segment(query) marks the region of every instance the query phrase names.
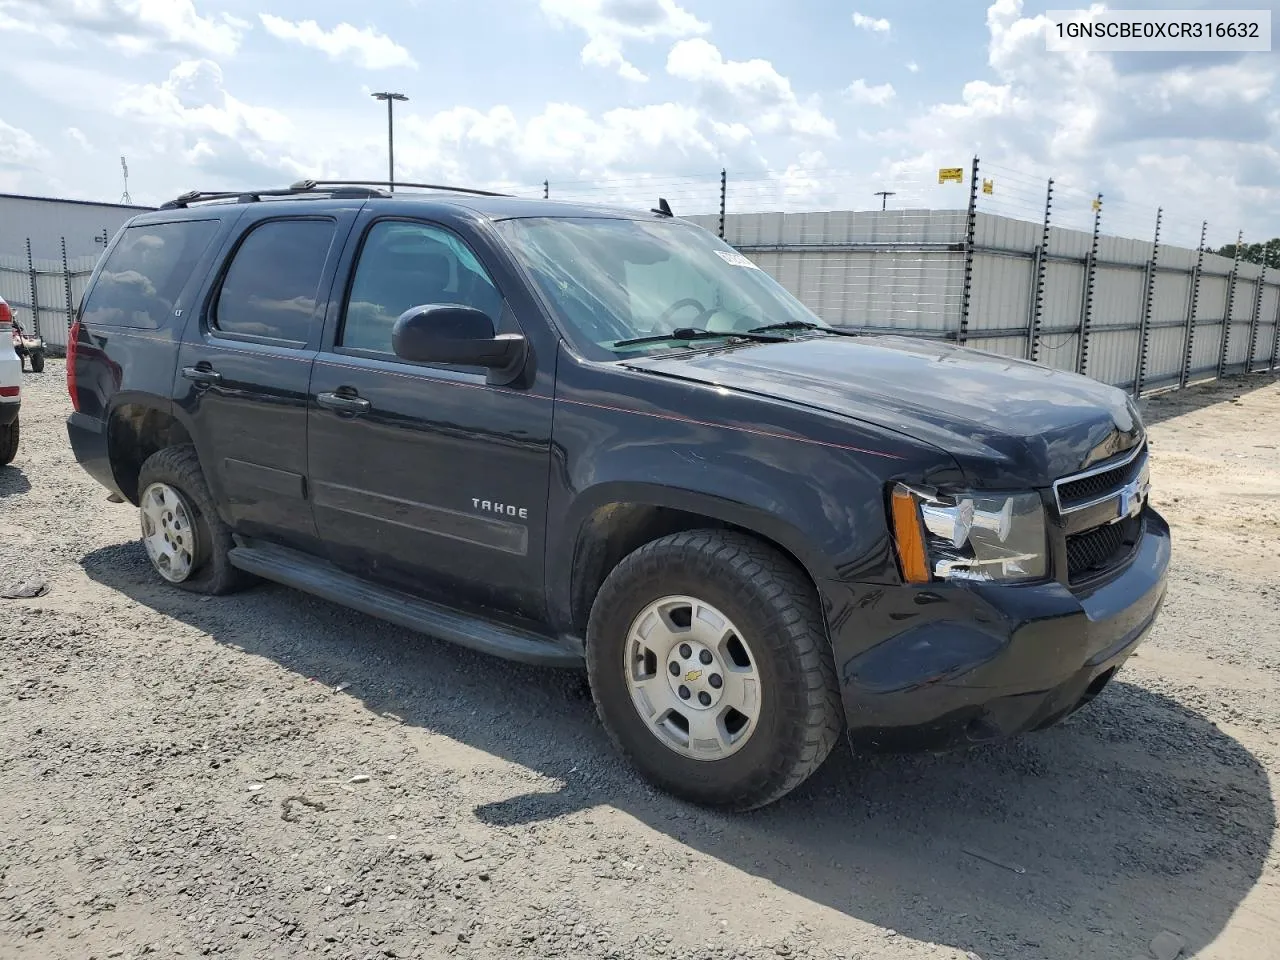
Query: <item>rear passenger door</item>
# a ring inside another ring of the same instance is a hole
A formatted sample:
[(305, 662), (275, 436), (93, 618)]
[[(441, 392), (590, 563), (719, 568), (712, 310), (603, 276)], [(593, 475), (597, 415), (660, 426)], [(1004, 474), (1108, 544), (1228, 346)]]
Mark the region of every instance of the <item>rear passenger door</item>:
[(499, 332), (519, 332), (517, 320), (479, 252), (443, 225), (408, 219), (379, 219), (364, 226), (335, 343), (317, 357), (311, 384), (310, 466), (317, 526), (334, 562), (359, 576), (428, 596), (454, 606), (486, 607), (521, 616), (540, 617), (544, 609), (542, 569), (552, 416), (551, 390), (488, 385), (484, 370), (404, 362), (392, 352), (391, 335), (395, 320), (410, 307), (439, 302), (477, 307), (492, 318)]
[(338, 257), (354, 217), (354, 210), (331, 215), (266, 216), (235, 232), (234, 245), (207, 292), (199, 322), (189, 322), (179, 358), (173, 395), (190, 417), (203, 468), (227, 521), (239, 533), (314, 552), (318, 547), (307, 487), (307, 402), (309, 382)]

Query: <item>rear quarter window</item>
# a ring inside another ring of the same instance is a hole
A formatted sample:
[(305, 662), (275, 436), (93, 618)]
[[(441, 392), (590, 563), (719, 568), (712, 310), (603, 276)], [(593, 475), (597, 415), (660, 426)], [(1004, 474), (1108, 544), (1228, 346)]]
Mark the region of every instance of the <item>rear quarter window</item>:
[(85, 324), (152, 329), (166, 327), (179, 307), (179, 297), (193, 270), (215, 237), (220, 221), (209, 219), (148, 224), (129, 227), (106, 259), (94, 285), (88, 292), (82, 316)]
[(316, 310), (319, 287), (330, 249), (336, 234), (336, 224), (332, 219), (268, 220), (256, 226), (245, 236), (228, 267), (214, 308), (211, 326), (219, 333), (230, 336), (305, 344), (321, 321)]

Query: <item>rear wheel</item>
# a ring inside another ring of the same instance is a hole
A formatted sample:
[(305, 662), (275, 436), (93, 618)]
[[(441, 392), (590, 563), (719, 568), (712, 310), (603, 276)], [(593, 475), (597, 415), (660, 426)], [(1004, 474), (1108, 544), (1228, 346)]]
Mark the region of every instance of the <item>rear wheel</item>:
[(217, 514), (193, 445), (179, 445), (156, 452), (143, 464), (138, 481), (141, 540), (154, 569), (165, 580), (175, 586), (194, 592), (213, 595), (229, 593), (246, 585), (249, 578), (230, 564), (229, 553), (234, 546), (230, 530)]
[(777, 551), (747, 536), (731, 532), (706, 530), (675, 534), (644, 546), (622, 561), (605, 581), (593, 606), (588, 629), (588, 671), (599, 717), (619, 748), (648, 779), (673, 794), (700, 804), (744, 810), (766, 805), (795, 788), (821, 765), (838, 738), (843, 721), (838, 688), (816, 595), (806, 576)]
[(15, 418), (10, 424), (0, 427), (0, 467), (10, 464), (16, 456), (19, 444), (20, 434), (19, 420)]
[(43, 373), (45, 366), (45, 356), (43, 351), (35, 351), (30, 354), (31, 369), (33, 373)]

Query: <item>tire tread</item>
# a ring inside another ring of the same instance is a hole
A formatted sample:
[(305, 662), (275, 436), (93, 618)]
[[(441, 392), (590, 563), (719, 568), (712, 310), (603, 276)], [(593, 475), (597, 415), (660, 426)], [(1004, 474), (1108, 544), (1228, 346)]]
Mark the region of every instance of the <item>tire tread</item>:
[[(746, 783), (738, 783), (735, 795), (699, 796), (698, 801), (744, 811), (764, 806), (792, 791), (820, 767), (839, 738), (843, 725), (843, 712), (836, 675), (816, 592), (810, 580), (787, 556), (751, 536), (733, 531), (701, 529), (677, 533), (648, 543), (624, 559), (607, 578), (593, 605), (592, 622), (597, 622), (596, 610), (608, 610), (621, 603), (632, 585), (654, 580), (676, 555), (691, 562), (697, 577), (724, 582), (726, 572), (735, 594), (755, 623), (771, 622), (780, 626), (779, 636), (754, 638), (751, 643), (772, 643), (775, 652), (796, 665), (792, 682), (776, 692), (787, 749), (775, 750)], [(626, 746), (607, 715), (607, 706), (596, 696), (598, 715), (616, 746), (634, 764), (638, 758)], [(589, 628), (588, 663), (593, 676), (601, 668), (602, 638)]]

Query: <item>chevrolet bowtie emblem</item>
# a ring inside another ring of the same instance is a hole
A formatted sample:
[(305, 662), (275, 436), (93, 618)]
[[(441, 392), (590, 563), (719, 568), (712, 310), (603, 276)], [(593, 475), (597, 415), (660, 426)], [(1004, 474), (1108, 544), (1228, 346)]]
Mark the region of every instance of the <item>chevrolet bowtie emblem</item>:
[(1145, 478), (1139, 477), (1124, 486), (1119, 492), (1119, 517), (1126, 518), (1134, 516), (1142, 511), (1146, 495), (1146, 487)]
[(692, 670), (687, 673), (685, 677), (685, 683), (692, 683), (696, 682), (702, 677), (702, 670)]

